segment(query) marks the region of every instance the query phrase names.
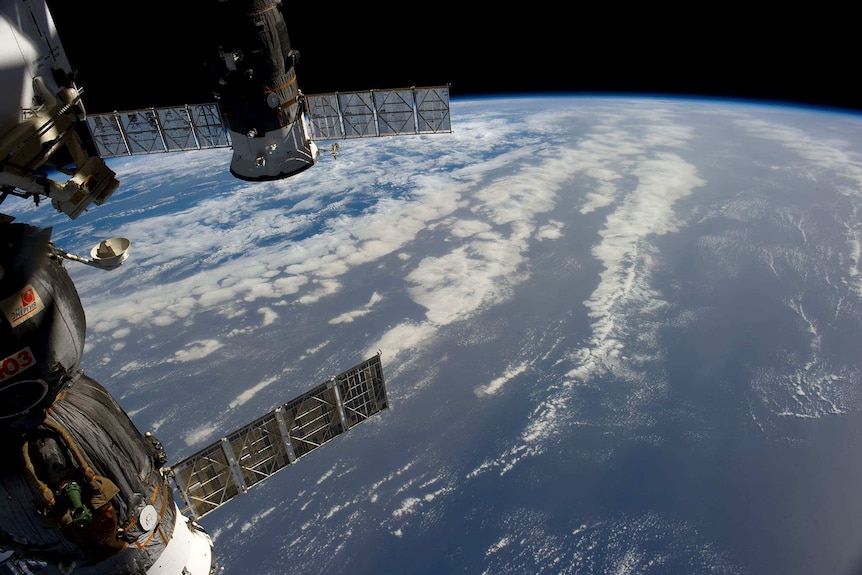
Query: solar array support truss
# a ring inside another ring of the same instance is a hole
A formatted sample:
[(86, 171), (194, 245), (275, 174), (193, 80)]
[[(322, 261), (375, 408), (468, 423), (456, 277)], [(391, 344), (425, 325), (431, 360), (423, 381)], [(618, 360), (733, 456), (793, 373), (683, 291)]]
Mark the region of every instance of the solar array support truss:
[(231, 143), (227, 130), (222, 121), (219, 108), (216, 103), (154, 108), (98, 114), (88, 114), (86, 120), (101, 157), (110, 157), (229, 147)]
[(449, 133), (451, 129), (449, 86), (433, 86), (429, 87), (415, 87), (391, 90), (375, 90), (352, 92), (338, 92), (305, 96), (305, 109), (309, 121), (310, 135), (313, 140), (327, 140), (398, 135)]
[(183, 510), (198, 519), (327, 442), (388, 407), (388, 403), (379, 353), (321, 384), (204, 448), (167, 469), (187, 507)]

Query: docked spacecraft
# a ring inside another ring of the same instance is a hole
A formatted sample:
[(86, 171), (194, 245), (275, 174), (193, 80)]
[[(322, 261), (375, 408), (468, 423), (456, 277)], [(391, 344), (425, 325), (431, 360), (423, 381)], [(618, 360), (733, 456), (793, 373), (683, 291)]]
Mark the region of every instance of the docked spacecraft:
[(12, 222), (0, 224), (0, 448), (4, 464), (0, 470), (0, 549), (13, 555), (17, 563), (29, 561), (44, 572), (168, 574), (215, 572), (215, 557), (209, 535), (181, 512), (176, 504), (168, 475), (162, 470), (167, 458), (157, 439), (141, 433), (107, 390), (80, 370), (86, 327), (84, 310), (75, 287), (66, 270), (62, 253), (51, 243), (51, 230)]

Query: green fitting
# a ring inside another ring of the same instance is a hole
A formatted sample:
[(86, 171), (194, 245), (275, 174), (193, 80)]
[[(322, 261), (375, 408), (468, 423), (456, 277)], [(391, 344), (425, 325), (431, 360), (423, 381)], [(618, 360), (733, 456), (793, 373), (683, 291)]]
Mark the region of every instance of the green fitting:
[(79, 526), (84, 526), (88, 524), (92, 521), (92, 514), (88, 508), (83, 504), (81, 497), (81, 487), (77, 482), (69, 481), (63, 485), (61, 489), (62, 493), (69, 501), (71, 508), (70, 513), (73, 523)]

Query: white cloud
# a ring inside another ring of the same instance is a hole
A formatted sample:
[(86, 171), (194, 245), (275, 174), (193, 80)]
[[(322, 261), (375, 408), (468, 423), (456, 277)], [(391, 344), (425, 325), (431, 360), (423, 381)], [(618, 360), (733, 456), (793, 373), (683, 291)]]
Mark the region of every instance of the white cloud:
[(562, 222), (551, 220), (548, 224), (541, 226), (536, 233), (536, 238), (540, 241), (558, 239), (563, 236), (563, 230), (565, 226)]
[(371, 312), (375, 304), (380, 302), (382, 300), (382, 296), (378, 293), (374, 292), (371, 297), (370, 301), (361, 308), (359, 309), (343, 313), (328, 321), (329, 324), (351, 323), (356, 319), (366, 315)]
[(211, 339), (209, 340), (200, 340), (187, 344), (184, 349), (177, 350), (171, 360), (178, 363), (183, 363), (202, 359), (210, 355), (223, 346), (218, 340)]
[(528, 363), (522, 363), (518, 365), (509, 367), (503, 375), (493, 380), (486, 385), (476, 388), (475, 391), (476, 395), (481, 397), (495, 395), (503, 388), (503, 386), (514, 378), (526, 371), (528, 367)]
[(421, 347), (433, 338), (436, 334), (437, 328), (428, 322), (415, 323), (417, 324), (406, 323), (402, 323), (389, 330), (380, 338), (376, 344), (366, 349), (365, 356), (369, 357), (374, 354), (379, 350), (386, 350), (387, 357), (393, 357), (408, 349)]
[[(622, 338), (628, 328), (625, 306), (637, 301), (655, 301), (656, 295), (649, 286), (651, 278), (649, 254), (644, 245), (653, 236), (676, 231), (677, 225), (673, 210), (676, 201), (690, 194), (694, 188), (706, 184), (697, 174), (696, 168), (678, 156), (670, 153), (661, 153), (650, 156), (641, 156), (631, 167), (631, 174), (637, 178), (634, 188), (623, 196), (616, 206), (607, 216), (604, 227), (599, 233), (601, 240), (593, 249), (593, 255), (603, 264), (599, 284), (585, 303), (593, 322), (589, 345), (580, 349), (573, 357), (577, 364), (569, 373), (570, 377), (587, 380), (595, 372), (618, 369)], [(621, 140), (628, 137), (620, 133)]]
[(245, 390), (241, 393), (227, 405), (232, 409), (242, 405), (254, 397), (259, 392), (278, 380), (276, 377), (271, 377), (260, 382), (252, 387)]
[(258, 309), (258, 313), (263, 315), (262, 326), (266, 326), (270, 325), (274, 323), (278, 320), (279, 315), (272, 308), (266, 307)]
[(186, 445), (191, 446), (199, 445), (213, 436), (219, 431), (217, 427), (213, 425), (206, 425), (187, 433), (184, 439)]

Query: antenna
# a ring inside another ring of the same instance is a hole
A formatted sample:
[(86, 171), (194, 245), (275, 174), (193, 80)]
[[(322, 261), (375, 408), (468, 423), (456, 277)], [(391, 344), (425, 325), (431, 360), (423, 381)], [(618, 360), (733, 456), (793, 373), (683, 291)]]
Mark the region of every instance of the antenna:
[(122, 237), (116, 237), (103, 240), (91, 248), (90, 255), (91, 259), (89, 260), (77, 255), (66, 252), (57, 248), (54, 250), (63, 258), (106, 270), (110, 270), (120, 266), (128, 256), (128, 252), (130, 245), (130, 240)]

